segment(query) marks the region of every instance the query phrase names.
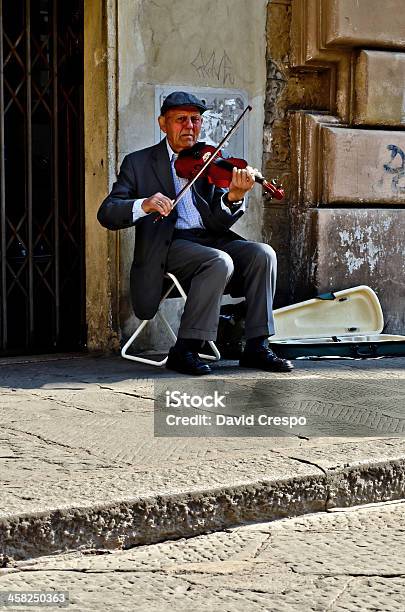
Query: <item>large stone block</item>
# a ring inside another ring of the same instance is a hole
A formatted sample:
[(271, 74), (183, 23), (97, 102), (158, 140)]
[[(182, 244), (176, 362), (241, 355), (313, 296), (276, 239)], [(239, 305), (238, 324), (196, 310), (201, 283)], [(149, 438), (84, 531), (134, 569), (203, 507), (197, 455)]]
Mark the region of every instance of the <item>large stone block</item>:
[(405, 124), (405, 53), (400, 53), (380, 51), (362, 51), (359, 56), (356, 67), (355, 94), (354, 123), (359, 124), (400, 126)]
[(396, 131), (362, 130), (323, 126), (322, 130), (323, 140), (323, 154), (321, 158), (321, 171), (323, 176), (322, 203), (327, 204), (352, 203), (357, 205), (372, 204), (405, 205), (405, 133)]
[(326, 114), (316, 114), (305, 112), (293, 113), (291, 119), (291, 140), (292, 166), (295, 170), (295, 176), (289, 191), (296, 202), (307, 207), (342, 204), (368, 205), (366, 204), (405, 205), (405, 132), (345, 128), (339, 125), (338, 119)]
[(359, 0), (322, 0), (322, 12), (324, 16), (325, 29), (324, 33), (326, 46), (373, 46), (405, 48), (405, 17), (403, 0)]
[(319, 209), (305, 212), (300, 222), (295, 224), (295, 241), (302, 244), (301, 252), (293, 255), (292, 265), (294, 281), (294, 301), (311, 297), (318, 293), (342, 289), (363, 284), (368, 285), (376, 291), (382, 305), (387, 333), (405, 333), (405, 244), (404, 240), (405, 228), (405, 210), (395, 210), (379, 209), (367, 210), (347, 209), (337, 210)]

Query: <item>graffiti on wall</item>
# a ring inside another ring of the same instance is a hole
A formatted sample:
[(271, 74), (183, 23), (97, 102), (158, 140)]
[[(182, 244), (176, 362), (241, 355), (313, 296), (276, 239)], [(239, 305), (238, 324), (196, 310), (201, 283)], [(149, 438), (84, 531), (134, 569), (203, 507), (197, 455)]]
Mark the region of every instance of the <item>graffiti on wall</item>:
[(210, 52), (200, 48), (195, 58), (192, 60), (191, 64), (200, 78), (214, 78), (218, 80), (218, 82), (225, 86), (227, 85), (234, 85), (235, 79), (233, 75), (233, 71), (232, 62), (225, 49), (220, 57), (217, 56), (215, 50)]
[(388, 162), (383, 165), (384, 172), (389, 175), (392, 175), (391, 184), (391, 189), (394, 194), (405, 194), (405, 153), (398, 145), (390, 144), (386, 146), (390, 153), (390, 158)]

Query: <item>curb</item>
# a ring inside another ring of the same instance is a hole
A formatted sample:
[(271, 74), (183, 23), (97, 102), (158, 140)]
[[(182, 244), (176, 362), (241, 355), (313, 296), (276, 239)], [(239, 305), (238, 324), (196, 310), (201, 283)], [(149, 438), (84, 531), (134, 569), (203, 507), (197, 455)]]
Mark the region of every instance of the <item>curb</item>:
[(126, 549), (134, 546), (151, 544), (166, 540), (193, 536), (233, 527), (250, 522), (261, 522), (329, 510), (340, 507), (344, 508), (372, 503), (398, 500), (405, 497), (405, 457), (377, 462), (360, 462), (330, 470), (325, 470), (309, 462), (310, 474), (283, 479), (255, 481), (237, 485), (198, 491), (134, 498), (113, 503), (58, 509), (27, 514), (7, 515), (0, 516), (0, 567), (10, 566), (15, 561), (75, 550), (98, 549)]

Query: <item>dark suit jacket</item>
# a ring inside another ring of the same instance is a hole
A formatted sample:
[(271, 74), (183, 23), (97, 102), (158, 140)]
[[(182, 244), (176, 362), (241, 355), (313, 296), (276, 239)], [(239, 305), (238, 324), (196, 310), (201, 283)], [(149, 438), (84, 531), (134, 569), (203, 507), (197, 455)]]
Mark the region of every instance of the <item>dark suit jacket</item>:
[[(151, 319), (156, 314), (162, 294), (167, 255), (171, 243), (177, 216), (176, 208), (164, 219), (154, 223), (155, 214), (150, 214), (133, 222), (132, 208), (135, 199), (148, 197), (159, 191), (172, 199), (176, 197), (165, 138), (159, 144), (127, 155), (123, 160), (118, 177), (110, 193), (101, 205), (97, 216), (100, 224), (111, 230), (119, 230), (136, 225), (135, 250), (130, 276), (131, 297), (135, 315), (141, 319)], [(221, 198), (226, 191), (209, 184), (207, 180), (203, 178), (197, 180), (193, 188), (196, 204), (206, 228), (217, 234), (223, 234), (243, 215), (243, 209), (233, 212), (222, 209)]]

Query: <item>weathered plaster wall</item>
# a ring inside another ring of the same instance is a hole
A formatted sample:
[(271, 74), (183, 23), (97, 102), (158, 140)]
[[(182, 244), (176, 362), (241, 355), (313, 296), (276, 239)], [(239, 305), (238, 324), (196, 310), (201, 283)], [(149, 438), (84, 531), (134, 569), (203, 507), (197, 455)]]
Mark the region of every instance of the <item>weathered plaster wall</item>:
[[(155, 2), (148, 0), (118, 0), (118, 68), (119, 72), (118, 87), (119, 94), (118, 117), (118, 163), (128, 152), (154, 144), (155, 123), (154, 110), (154, 85), (173, 84), (173, 90), (186, 86), (240, 89), (245, 90), (254, 109), (249, 118), (248, 135), (249, 162), (261, 168), (266, 75), (265, 54), (266, 0), (207, 0), (203, 4), (198, 0), (162, 0)], [(134, 230), (121, 231), (120, 267), (121, 290), (121, 328), (124, 336), (129, 334), (135, 323), (129, 299), (129, 270), (133, 252)], [(262, 198), (260, 188), (256, 188), (250, 199), (249, 211), (235, 228), (246, 237), (262, 238)], [(152, 325), (149, 335), (144, 335), (141, 347), (159, 346), (162, 337), (158, 328)], [(169, 306), (170, 317), (176, 318), (175, 309)]]
[(316, 284), (320, 292), (328, 291), (338, 275), (341, 287), (347, 287), (365, 284), (370, 286), (376, 291), (383, 309), (386, 329), (392, 332), (405, 330), (404, 290), (405, 268), (405, 217), (401, 211), (389, 209), (361, 210), (353, 209), (325, 210), (312, 211), (315, 217), (313, 225), (316, 229), (318, 250), (316, 274)]

